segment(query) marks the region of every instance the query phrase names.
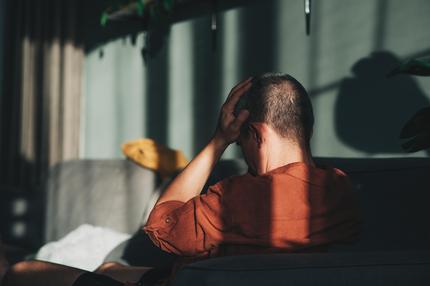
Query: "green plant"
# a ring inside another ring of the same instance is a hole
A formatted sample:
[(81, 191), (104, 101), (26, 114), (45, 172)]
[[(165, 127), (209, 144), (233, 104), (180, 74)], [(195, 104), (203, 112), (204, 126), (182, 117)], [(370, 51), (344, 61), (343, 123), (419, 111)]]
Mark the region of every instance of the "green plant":
[[(411, 153), (430, 148), (430, 107), (425, 107), (414, 114), (411, 119), (408, 120), (400, 132), (400, 138), (406, 140), (402, 145), (402, 148), (407, 152)], [(424, 59), (412, 59), (399, 66), (389, 73), (388, 76), (392, 76), (398, 74), (408, 74), (422, 76), (430, 76), (430, 58), (426, 58)]]
[(173, 10), (174, 6), (174, 0), (111, 0), (108, 5), (106, 9), (102, 12), (100, 19), (100, 24), (105, 27), (109, 21), (126, 18), (134, 17), (138, 17), (143, 18), (148, 17), (148, 20), (159, 20), (166, 21), (168, 15), (170, 15)]
[(165, 38), (169, 33), (172, 13), (175, 5), (180, 0), (111, 0), (108, 4), (107, 8), (102, 12), (100, 19), (100, 24), (104, 27), (110, 22), (136, 20), (142, 25), (142, 30), (146, 31), (145, 35), (144, 46), (142, 49), (142, 55), (145, 61), (154, 56), (161, 49), (164, 44)]

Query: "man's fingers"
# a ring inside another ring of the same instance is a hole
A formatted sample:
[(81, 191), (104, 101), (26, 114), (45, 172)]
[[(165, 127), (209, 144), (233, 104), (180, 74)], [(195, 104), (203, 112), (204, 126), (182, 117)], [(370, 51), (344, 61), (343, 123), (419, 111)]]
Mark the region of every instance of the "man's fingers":
[(248, 91), (252, 84), (251, 82), (247, 82), (246, 84), (240, 87), (241, 88), (237, 90), (233, 93), (230, 96), (226, 101), (224, 105), (226, 110), (230, 112), (232, 112), (233, 111), (236, 104), (239, 100), (242, 95), (243, 95)]
[(247, 79), (240, 82), (235, 86), (234, 86), (230, 92), (230, 94), (234, 93), (237, 90), (248, 83), (249, 82), (251, 82), (252, 78), (253, 77), (251, 77), (247, 78)]
[(231, 125), (232, 129), (237, 130), (239, 130), (243, 123), (245, 122), (249, 115), (249, 111), (247, 110), (241, 110), (238, 115), (235, 119)]
[(231, 89), (229, 94), (228, 95), (226, 101), (225, 99), (226, 104), (234, 94), (239, 90), (251, 82), (252, 78), (253, 77), (249, 77), (249, 78), (245, 80), (240, 82)]
[(242, 124), (242, 123), (246, 121), (246, 120), (249, 116), (250, 112), (248, 110), (244, 109), (240, 111), (236, 119), (238, 121)]

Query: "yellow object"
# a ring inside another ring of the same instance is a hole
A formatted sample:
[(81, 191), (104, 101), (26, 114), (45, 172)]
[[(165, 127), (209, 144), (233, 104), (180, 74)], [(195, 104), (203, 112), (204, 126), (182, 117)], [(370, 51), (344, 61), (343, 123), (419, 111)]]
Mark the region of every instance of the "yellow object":
[(165, 178), (170, 176), (184, 168), (189, 163), (182, 151), (171, 149), (163, 145), (157, 143), (151, 139), (139, 139), (127, 142), (122, 145), (122, 150), (125, 156), (136, 163), (143, 167), (159, 172), (162, 178)]

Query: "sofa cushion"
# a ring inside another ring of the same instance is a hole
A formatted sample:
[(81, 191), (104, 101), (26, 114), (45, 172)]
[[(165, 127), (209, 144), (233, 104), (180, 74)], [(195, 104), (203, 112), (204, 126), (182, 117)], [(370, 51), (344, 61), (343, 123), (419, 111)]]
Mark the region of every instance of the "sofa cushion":
[(82, 224), (88, 224), (110, 228), (117, 231), (133, 234), (146, 218), (159, 195), (163, 184), (161, 180), (153, 171), (143, 168), (128, 160), (117, 159), (115, 160), (74, 160), (61, 163), (51, 169), (48, 178), (46, 186), (47, 194), (47, 207), (45, 237), (45, 241), (57, 240)]

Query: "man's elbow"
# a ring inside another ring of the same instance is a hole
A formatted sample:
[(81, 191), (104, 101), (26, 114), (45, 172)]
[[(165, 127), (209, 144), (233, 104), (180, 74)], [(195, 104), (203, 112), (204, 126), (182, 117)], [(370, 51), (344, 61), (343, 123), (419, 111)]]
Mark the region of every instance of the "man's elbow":
[(201, 242), (188, 238), (166, 237), (164, 235), (160, 235), (157, 231), (146, 231), (148, 235), (152, 241), (157, 247), (166, 252), (181, 256), (198, 256), (206, 252), (204, 248), (200, 246)]

